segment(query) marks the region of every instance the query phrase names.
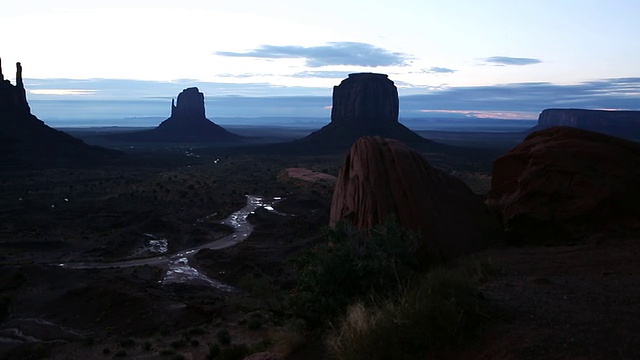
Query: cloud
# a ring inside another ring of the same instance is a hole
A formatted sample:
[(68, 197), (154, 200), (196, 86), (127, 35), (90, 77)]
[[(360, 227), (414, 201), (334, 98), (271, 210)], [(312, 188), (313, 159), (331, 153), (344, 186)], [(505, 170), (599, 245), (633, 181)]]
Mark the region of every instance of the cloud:
[(372, 67), (383, 66), (404, 66), (411, 57), (407, 54), (390, 51), (370, 44), (355, 42), (331, 42), (326, 45), (307, 47), (290, 45), (290, 46), (263, 45), (257, 48), (247, 52), (231, 52), (223, 51), (215, 52), (216, 55), (232, 57), (247, 57), (269, 59), (305, 59), (308, 67), (319, 67), (333, 65), (343, 65)]
[(521, 83), (486, 86), (458, 87), (432, 91), (427, 94), (401, 97), (400, 104), (401, 109), (405, 109), (405, 115), (412, 114), (426, 113), (444, 110), (526, 112), (537, 114), (547, 108), (621, 109), (626, 110), (640, 110), (640, 77), (597, 80), (568, 85), (561, 85), (544, 82), (532, 83)]
[(430, 67), (432, 68), (422, 70), (421, 73), (434, 74), (436, 74), (453, 73), (457, 71), (452, 69), (440, 67)]
[(95, 94), (98, 90), (80, 89), (33, 89), (27, 91), (31, 94), (44, 95), (57, 95), (61, 96), (74, 95), (91, 95)]
[(299, 72), (291, 76), (301, 78), (319, 78), (338, 79), (342, 79), (347, 78), (350, 72), (340, 71), (306, 71), (302, 72)]
[(495, 56), (484, 59), (485, 62), (496, 64), (499, 66), (510, 65), (520, 66), (527, 65), (537, 64), (542, 62), (541, 60), (532, 58), (521, 58), (513, 57)]

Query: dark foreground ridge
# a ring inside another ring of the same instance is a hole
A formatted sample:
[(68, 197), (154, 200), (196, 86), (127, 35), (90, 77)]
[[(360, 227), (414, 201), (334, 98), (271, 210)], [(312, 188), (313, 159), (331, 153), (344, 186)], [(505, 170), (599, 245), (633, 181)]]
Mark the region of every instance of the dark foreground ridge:
[(230, 132), (206, 118), (205, 112), (204, 95), (197, 87), (191, 87), (183, 90), (177, 97), (177, 103), (172, 100), (171, 109), (171, 116), (154, 129), (150, 130), (109, 136), (115, 139), (126, 141), (155, 142), (176, 142), (191, 143), (214, 142), (232, 143), (242, 140), (241, 136)]
[(89, 145), (80, 140), (65, 133), (51, 128), (31, 113), (26, 97), (26, 93), (22, 77), (22, 68), (20, 63), (16, 63), (16, 85), (12, 85), (3, 75), (0, 62), (0, 170), (23, 167), (62, 166), (69, 166), (100, 163), (105, 160), (122, 156), (119, 152)]

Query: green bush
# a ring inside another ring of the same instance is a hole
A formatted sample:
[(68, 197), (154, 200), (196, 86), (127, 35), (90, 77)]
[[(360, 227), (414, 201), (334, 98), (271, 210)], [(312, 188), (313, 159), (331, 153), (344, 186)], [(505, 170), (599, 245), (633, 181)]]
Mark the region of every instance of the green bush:
[(292, 261), (298, 272), (298, 285), (290, 294), (290, 300), (296, 314), (314, 325), (318, 325), (325, 319), (330, 319), (342, 313), (350, 303), (357, 299), (361, 299), (373, 294), (384, 295), (396, 290), (414, 274), (417, 264), (414, 254), (418, 243), (416, 237), (406, 232), (393, 219), (364, 233), (344, 223), (339, 224), (333, 229), (328, 230), (324, 242), (307, 251)]
[(397, 296), (380, 304), (367, 306), (360, 302), (350, 306), (337, 327), (332, 330), (328, 338), (328, 346), (332, 354), (337, 358), (349, 360), (362, 359), (409, 359), (424, 358), (435, 352), (457, 348), (476, 335), (482, 324), (489, 319), (484, 313), (482, 298), (474, 278), (464, 271), (456, 269), (436, 269)]

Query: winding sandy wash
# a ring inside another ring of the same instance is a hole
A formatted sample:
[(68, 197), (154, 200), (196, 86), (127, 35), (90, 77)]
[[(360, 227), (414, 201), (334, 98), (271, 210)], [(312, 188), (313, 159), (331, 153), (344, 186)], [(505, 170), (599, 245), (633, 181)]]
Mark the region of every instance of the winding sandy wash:
[(281, 197), (264, 197), (252, 195), (247, 195), (247, 205), (229, 216), (221, 222), (232, 227), (234, 232), (224, 237), (196, 247), (189, 248), (173, 254), (112, 262), (73, 262), (56, 264), (60, 267), (76, 269), (120, 268), (147, 265), (154, 265), (167, 266), (168, 270), (162, 281), (163, 284), (180, 282), (185, 283), (204, 283), (229, 292), (232, 288), (206, 276), (190, 266), (188, 259), (196, 254), (200, 249), (211, 249), (216, 250), (231, 247), (247, 239), (253, 230), (253, 226), (247, 221), (247, 216), (261, 207), (274, 212), (273, 205), (282, 199)]

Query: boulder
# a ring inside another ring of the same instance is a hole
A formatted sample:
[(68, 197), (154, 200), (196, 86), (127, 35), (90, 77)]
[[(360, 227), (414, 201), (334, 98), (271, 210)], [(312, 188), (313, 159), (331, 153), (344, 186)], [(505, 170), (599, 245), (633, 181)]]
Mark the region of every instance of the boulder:
[(630, 139), (640, 140), (640, 111), (620, 111), (598, 110), (574, 109), (545, 109), (539, 116), (537, 125), (531, 131), (531, 132), (557, 126), (566, 126), (575, 127)]
[(346, 221), (363, 230), (384, 222), (390, 216), (395, 217), (402, 227), (418, 234), (421, 240), (417, 255), (423, 264), (450, 258), (457, 255), (485, 248), (491, 240), (502, 233), (498, 221), (488, 210), (479, 197), (472, 192), (461, 180), (432, 166), (419, 154), (397, 140), (378, 137), (362, 137), (353, 144), (339, 172), (333, 196), (329, 221), (333, 225), (339, 221)]
[(486, 198), (486, 204), (500, 214), (505, 228), (514, 242), (519, 243), (554, 242), (571, 241), (594, 233), (635, 229), (640, 229), (640, 144), (611, 136), (571, 127), (555, 127), (532, 133), (520, 144), (494, 162), (491, 190)]

